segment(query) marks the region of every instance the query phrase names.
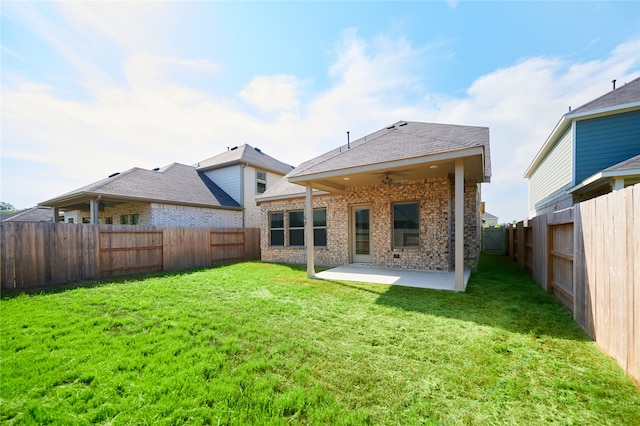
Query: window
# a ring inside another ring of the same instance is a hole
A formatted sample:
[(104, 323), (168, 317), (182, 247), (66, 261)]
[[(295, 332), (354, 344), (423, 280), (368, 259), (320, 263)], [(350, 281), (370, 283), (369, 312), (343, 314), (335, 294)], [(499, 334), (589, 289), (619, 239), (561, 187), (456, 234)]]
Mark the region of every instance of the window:
[(411, 202), (409, 203), (399, 203), (393, 204), (393, 248), (404, 248), (419, 247), (419, 202)]
[(69, 218), (67, 223), (72, 223), (73, 225), (74, 221), (74, 218)]
[[(288, 220), (287, 226), (285, 228), (284, 221), (285, 212), (276, 212), (270, 213), (270, 219), (269, 223), (270, 229), (270, 246), (285, 246), (284, 240), (285, 230), (287, 231), (289, 239), (288, 246), (293, 247), (303, 247), (305, 242), (304, 214), (304, 210), (286, 211)], [(327, 231), (326, 208), (313, 210), (313, 220), (314, 246), (319, 247), (326, 247), (327, 243)]]
[(82, 219), (82, 223), (85, 224), (89, 224), (90, 222), (90, 218), (88, 217), (83, 217)]
[(304, 213), (301, 209), (300, 211), (292, 211), (288, 212), (289, 226), (289, 246), (304, 246)]
[(327, 243), (326, 215), (326, 209), (317, 209), (313, 211), (314, 242), (314, 246), (326, 247)]
[(256, 171), (256, 193), (261, 194), (265, 192), (266, 190), (267, 181), (266, 172), (262, 171)]
[(274, 212), (269, 214), (270, 240), (270, 246), (284, 246), (284, 212)]
[(132, 214), (131, 217), (131, 224), (136, 225), (140, 224), (139, 223), (139, 215), (137, 214)]
[(111, 224), (109, 225), (113, 224), (113, 217), (106, 217), (105, 220), (105, 224)]
[(122, 215), (121, 218), (120, 223), (124, 225), (130, 224), (129, 223), (129, 216), (127, 215)]

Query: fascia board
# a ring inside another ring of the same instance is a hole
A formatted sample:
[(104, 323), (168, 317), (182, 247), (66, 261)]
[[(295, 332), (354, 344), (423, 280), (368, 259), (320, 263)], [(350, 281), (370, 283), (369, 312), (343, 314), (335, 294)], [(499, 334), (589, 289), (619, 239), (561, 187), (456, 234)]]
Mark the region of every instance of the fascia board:
[(627, 112), (624, 110), (632, 110), (640, 107), (640, 101), (634, 102), (612, 106), (607, 107), (583, 112), (572, 113), (566, 114), (566, 117), (570, 119), (581, 119), (592, 118), (601, 115), (608, 115), (612, 113), (620, 113)]
[(532, 162), (524, 173), (523, 177), (528, 179), (551, 149), (566, 130), (571, 122), (565, 114), (556, 125), (551, 133), (548, 137), (543, 145), (534, 158)]

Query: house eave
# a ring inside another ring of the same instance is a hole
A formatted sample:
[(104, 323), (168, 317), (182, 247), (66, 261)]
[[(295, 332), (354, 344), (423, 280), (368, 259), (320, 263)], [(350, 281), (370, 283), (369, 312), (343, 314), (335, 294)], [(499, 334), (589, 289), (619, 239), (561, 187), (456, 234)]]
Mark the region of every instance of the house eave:
[(38, 203), (39, 206), (50, 207), (64, 209), (65, 206), (75, 205), (88, 202), (92, 199), (100, 198), (105, 201), (116, 202), (130, 202), (153, 203), (175, 205), (204, 208), (218, 209), (227, 210), (242, 211), (243, 207), (228, 206), (214, 205), (202, 203), (184, 202), (179, 201), (140, 197), (115, 195), (92, 192), (83, 192), (64, 197), (60, 197)]
[(570, 194), (576, 193), (591, 187), (591, 188), (601, 186), (610, 181), (616, 178), (640, 178), (640, 169), (625, 169), (627, 170), (604, 171), (599, 172), (593, 175), (566, 191)]
[[(455, 159), (475, 156), (477, 155), (484, 156), (484, 147), (478, 146), (459, 150), (446, 152), (430, 155), (396, 160), (392, 161), (369, 164), (353, 167), (315, 173), (303, 174), (287, 178), (289, 182), (304, 185), (308, 182), (317, 182), (323, 180), (357, 174), (368, 173), (376, 173), (383, 172), (387, 170), (410, 166), (415, 166), (432, 163), (455, 160)], [(490, 178), (483, 172), (483, 182)], [(483, 161), (482, 166), (484, 170), (484, 157)], [(339, 188), (334, 188), (339, 191)]]
[(286, 174), (286, 172), (254, 163), (250, 161), (240, 160), (233, 160), (222, 163), (212, 165), (208, 166), (198, 167), (195, 169), (199, 172), (207, 172), (237, 165), (254, 167), (253, 168), (266, 171), (280, 175)]

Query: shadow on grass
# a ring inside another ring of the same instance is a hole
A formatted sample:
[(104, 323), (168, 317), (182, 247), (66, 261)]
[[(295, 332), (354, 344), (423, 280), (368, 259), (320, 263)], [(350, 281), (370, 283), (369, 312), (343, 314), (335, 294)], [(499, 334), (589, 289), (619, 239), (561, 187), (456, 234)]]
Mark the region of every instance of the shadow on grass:
[(583, 330), (573, 321), (571, 313), (567, 310), (551, 295), (546, 293), (525, 271), (521, 270), (505, 256), (482, 255), (478, 272), (471, 277), (465, 293), (460, 293), (395, 286), (390, 286), (387, 291), (381, 294), (375, 303), (382, 305), (396, 307), (408, 311), (417, 312), (495, 327), (499, 327), (511, 332), (530, 335), (537, 337), (545, 336), (580, 341), (590, 340)]

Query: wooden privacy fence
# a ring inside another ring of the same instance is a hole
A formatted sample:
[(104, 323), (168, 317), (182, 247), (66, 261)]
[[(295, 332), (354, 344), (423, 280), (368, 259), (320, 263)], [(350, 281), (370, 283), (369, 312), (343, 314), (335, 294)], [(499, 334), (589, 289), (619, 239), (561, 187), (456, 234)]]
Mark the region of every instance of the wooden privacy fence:
[(140, 273), (181, 270), (243, 261), (260, 259), (260, 240), (259, 229), (134, 226), (120, 225), (98, 225), (54, 223), (30, 223), (8, 222), (0, 224), (0, 286), (4, 289), (21, 289), (62, 284), (74, 281)]
[(567, 307), (572, 311), (574, 319), (636, 382), (640, 384), (640, 183), (622, 190), (617, 191), (577, 204), (571, 209), (539, 216), (509, 228), (509, 255), (523, 268), (529, 265), (532, 276), (546, 290), (552, 293)]

